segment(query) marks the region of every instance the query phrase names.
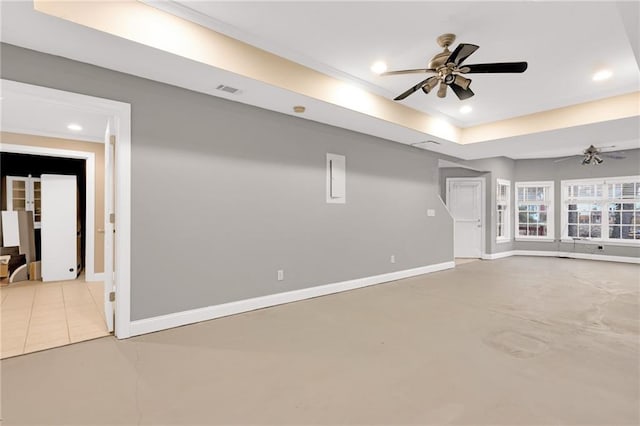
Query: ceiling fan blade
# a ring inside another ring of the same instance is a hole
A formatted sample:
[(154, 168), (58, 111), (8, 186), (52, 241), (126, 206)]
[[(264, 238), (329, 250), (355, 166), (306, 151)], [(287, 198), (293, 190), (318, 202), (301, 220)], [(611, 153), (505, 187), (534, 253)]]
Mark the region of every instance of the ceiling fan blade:
[(434, 69), (408, 69), (406, 70), (388, 71), (380, 74), (380, 76), (399, 75), (407, 74), (426, 73), (434, 73), (437, 71)]
[(420, 89), (424, 86), (427, 85), (430, 80), (434, 78), (438, 79), (435, 75), (424, 80), (413, 86), (395, 98), (393, 99), (396, 101), (402, 100), (404, 99), (415, 92)]
[(467, 44), (461, 43), (456, 48), (449, 56), (444, 64), (454, 63), (456, 65), (460, 65), (463, 61), (477, 50), (479, 46), (471, 44)]
[(498, 63), (476, 64), (467, 65), (459, 69), (459, 72), (464, 73), (521, 73), (525, 71), (528, 66), (527, 62), (511, 62), (509, 63)]
[(602, 153), (601, 155), (608, 158), (615, 159), (626, 159), (627, 157), (621, 153)]
[(454, 82), (454, 83), (450, 84), (451, 88), (460, 100), (464, 100), (474, 96), (474, 92), (469, 88), (466, 89)]
[(440, 84), (437, 94), (437, 96), (441, 98), (445, 98), (446, 96), (446, 90), (448, 86), (442, 81)]

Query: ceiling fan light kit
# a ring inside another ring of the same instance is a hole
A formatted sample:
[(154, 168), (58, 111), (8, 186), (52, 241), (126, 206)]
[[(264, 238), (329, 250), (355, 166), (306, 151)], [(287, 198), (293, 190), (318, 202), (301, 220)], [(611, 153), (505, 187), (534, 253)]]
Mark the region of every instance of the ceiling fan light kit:
[(604, 160), (597, 155), (590, 155), (586, 156), (585, 157), (582, 162), (582, 165), (597, 165), (601, 164)]
[(437, 42), (444, 51), (435, 55), (428, 63), (427, 68), (419, 69), (411, 69), (385, 72), (380, 75), (384, 76), (419, 73), (430, 73), (437, 74), (422, 81), (393, 99), (399, 102), (420, 89), (427, 94), (439, 83), (441, 84), (436, 95), (441, 98), (446, 97), (447, 87), (451, 87), (456, 96), (462, 101), (475, 95), (470, 88), (472, 80), (460, 74), (485, 73), (523, 73), (527, 68), (527, 62), (496, 63), (476, 64), (461, 66), (464, 60), (476, 51), (480, 47), (476, 45), (460, 43), (452, 53), (448, 47), (455, 41), (456, 35), (448, 33), (438, 37)]
[[(582, 165), (598, 165), (604, 162), (603, 156), (617, 160), (626, 158), (623, 152), (611, 153), (603, 153), (602, 149), (610, 148), (614, 148), (615, 145), (603, 147), (595, 147), (594, 145), (590, 145), (588, 148), (583, 151), (583, 158), (581, 162)], [(557, 163), (565, 161), (575, 157), (576, 156), (574, 156), (553, 160)]]

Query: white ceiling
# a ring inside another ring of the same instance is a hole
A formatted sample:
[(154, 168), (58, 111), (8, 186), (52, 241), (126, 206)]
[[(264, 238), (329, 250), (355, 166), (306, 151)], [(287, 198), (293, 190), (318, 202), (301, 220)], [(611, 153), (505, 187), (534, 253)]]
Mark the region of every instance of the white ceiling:
[[(572, 3), (573, 15), (569, 16), (568, 6), (548, 13), (564, 13), (564, 26), (582, 28), (581, 20), (593, 21), (595, 13), (603, 19), (593, 34), (561, 30), (572, 42), (551, 43), (538, 35), (549, 21), (540, 12), (535, 28), (521, 22), (524, 31), (509, 29), (512, 23), (501, 23), (515, 10), (513, 4), (478, 2), (468, 5), (473, 14), (456, 2), (448, 3), (458, 14), (439, 15), (436, 6), (442, 3), (312, 3), (257, 3), (244, 10), (246, 3), (189, 3), (190, 7), (217, 8), (218, 18), (214, 19), (174, 3), (163, 2), (160, 6), (176, 14), (213, 27), (234, 37), (266, 49), (269, 44), (274, 52), (344, 80), (361, 84), (369, 90), (393, 97), (413, 83), (412, 78), (388, 77), (384, 79), (371, 75), (368, 68), (373, 59), (385, 59), (399, 68), (424, 66), (423, 59), (439, 50), (433, 39), (441, 32), (456, 31), (460, 41), (479, 44), (482, 48), (469, 59), (479, 62), (529, 60), (530, 68), (525, 74), (511, 76), (514, 80), (495, 82), (504, 76), (478, 75), (474, 77), (474, 113), (462, 119), (456, 110), (461, 103), (451, 95), (445, 101), (418, 93), (410, 98), (411, 106), (439, 116), (453, 116), (452, 122), (467, 125), (475, 123), (638, 90), (638, 69), (631, 46), (637, 47), (625, 36), (614, 6), (601, 3)], [(299, 117), (357, 131), (408, 144), (435, 138), (426, 134), (196, 62), (34, 11), (29, 2), (2, 2), (1, 35), (4, 42), (57, 55), (291, 115), (291, 105), (307, 105), (307, 112)], [(502, 156), (513, 158), (556, 157), (579, 152), (591, 143), (628, 149), (640, 147), (637, 116), (629, 119), (577, 127), (513, 138), (463, 145), (440, 140), (441, 145), (427, 144), (424, 148), (466, 159)], [(613, 43), (608, 59), (616, 64), (614, 79), (597, 86), (590, 80), (596, 59), (591, 51), (605, 52), (606, 43)], [(553, 66), (542, 69), (544, 85), (530, 83), (540, 69), (535, 63), (550, 63), (540, 58), (547, 51)], [(581, 70), (568, 73), (557, 64), (563, 55), (572, 56), (566, 62), (583, 64)], [(273, 38), (252, 35), (224, 21), (240, 20), (239, 25), (249, 25), (252, 31), (274, 33)], [(285, 41), (289, 26), (302, 34), (289, 46), (280, 46), (276, 35)], [(220, 83), (243, 89), (233, 96), (214, 89)], [(364, 9), (349, 31), (346, 27), (349, 22), (343, 15), (355, 15), (365, 4), (373, 10)], [(3, 116), (21, 116), (18, 108), (5, 103)], [(396, 33), (407, 39), (406, 49), (399, 49), (394, 42)], [(433, 32), (429, 16), (438, 15), (439, 30)], [(60, 116), (58, 120), (66, 126), (70, 118)], [(548, 18), (558, 26), (562, 19)], [(341, 36), (333, 38), (333, 26)], [(528, 7), (539, 3), (516, 3)], [(369, 22), (382, 22), (378, 29)], [(525, 102), (520, 94), (524, 91), (528, 94)], [(524, 53), (520, 38), (529, 50)], [(248, 18), (235, 16), (251, 12)], [(16, 111), (7, 115), (7, 106)], [(302, 10), (311, 5), (317, 10)], [(589, 11), (583, 18), (582, 7)], [(29, 120), (34, 127), (39, 120)], [(549, 92), (549, 87), (560, 88)]]
[[(33, 134), (92, 142), (104, 142), (105, 133), (108, 120), (108, 116), (67, 104), (63, 104), (7, 89), (3, 84), (2, 91), (2, 96), (0, 113), (1, 119), (0, 123), (3, 131), (17, 133)], [(70, 124), (76, 124), (81, 126), (82, 130), (71, 130), (66, 127)]]
[[(474, 80), (471, 87), (477, 95), (463, 103), (451, 92), (445, 100), (418, 92), (402, 102), (416, 109), (432, 114), (436, 112), (465, 127), (637, 91), (640, 84), (640, 73), (618, 8), (615, 2), (349, 2), (245, 2), (222, 2), (180, 0), (173, 2), (161, 2), (160, 6), (221, 32), (323, 72), (364, 84), (369, 89), (392, 99), (427, 76), (413, 75), (379, 77), (370, 71), (371, 64), (379, 60), (385, 60), (390, 69), (424, 68), (432, 55), (441, 52), (435, 38), (442, 33), (455, 33), (458, 37), (451, 50), (461, 41), (481, 46), (465, 63), (528, 61), (530, 68), (523, 74), (488, 75), (484, 74), (467, 75)], [(594, 72), (603, 67), (612, 70), (615, 76), (609, 80), (595, 83), (591, 79)], [(468, 115), (459, 112), (461, 104), (471, 105), (474, 109)]]

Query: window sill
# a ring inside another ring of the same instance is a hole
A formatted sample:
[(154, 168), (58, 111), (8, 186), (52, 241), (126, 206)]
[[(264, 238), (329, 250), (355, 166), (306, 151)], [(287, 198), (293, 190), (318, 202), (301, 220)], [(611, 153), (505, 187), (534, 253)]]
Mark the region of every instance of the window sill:
[(498, 244), (502, 244), (509, 243), (513, 242), (513, 240), (509, 238), (510, 239), (497, 239), (496, 242)]
[(640, 247), (640, 240), (617, 241), (597, 239), (589, 239), (585, 238), (579, 239), (566, 238), (566, 237), (561, 240), (562, 243), (592, 244), (597, 244), (605, 246), (627, 246)]
[(517, 242), (544, 242), (551, 243), (556, 241), (555, 239), (551, 238), (543, 237), (541, 238), (535, 237), (522, 238), (524, 237), (518, 237), (514, 239)]

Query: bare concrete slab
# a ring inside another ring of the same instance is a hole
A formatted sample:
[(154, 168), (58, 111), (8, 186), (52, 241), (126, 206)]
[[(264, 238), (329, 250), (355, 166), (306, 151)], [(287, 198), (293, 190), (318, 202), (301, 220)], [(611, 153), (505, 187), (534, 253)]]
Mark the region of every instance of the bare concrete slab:
[(353, 291), (229, 317), (121, 341), (108, 337), (2, 361), (2, 424), (112, 424), (125, 425), (266, 424), (279, 425), (338, 424), (609, 425), (640, 424), (640, 346), (639, 325), (640, 265), (565, 259), (518, 257), (465, 263), (455, 269)]

